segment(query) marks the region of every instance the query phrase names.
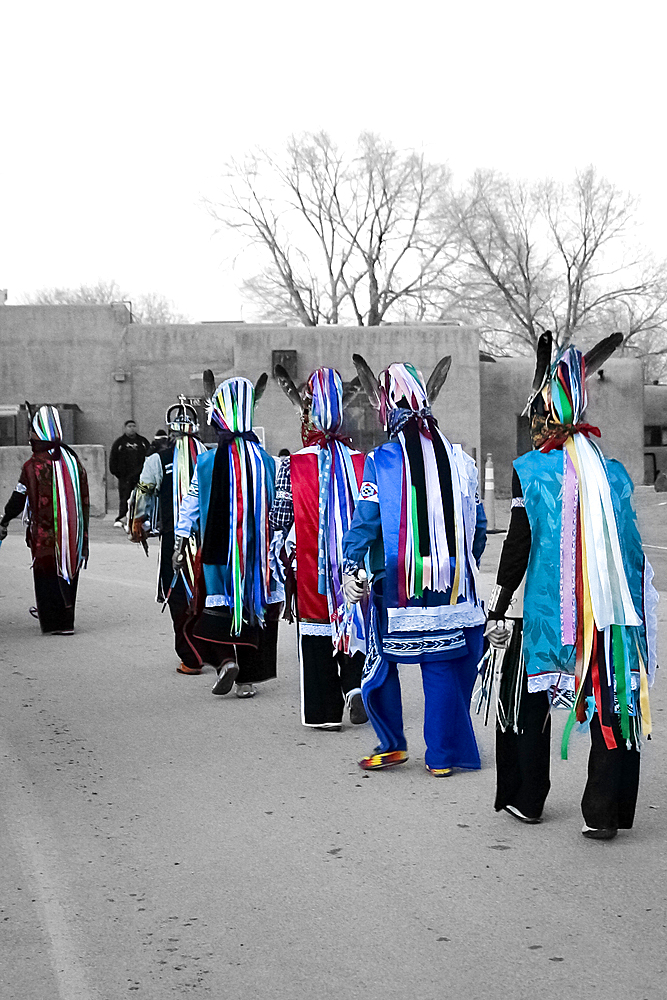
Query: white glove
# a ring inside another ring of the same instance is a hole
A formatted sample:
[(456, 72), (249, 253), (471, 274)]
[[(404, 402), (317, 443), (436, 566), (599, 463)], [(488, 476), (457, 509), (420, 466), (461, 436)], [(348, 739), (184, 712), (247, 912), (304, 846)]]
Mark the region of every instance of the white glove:
[(488, 640), (490, 645), (496, 649), (505, 649), (508, 647), (511, 635), (511, 630), (508, 630), (504, 619), (488, 620), (484, 635)]
[(343, 574), (342, 587), (344, 595), (348, 604), (354, 604), (359, 602), (366, 592), (368, 586), (366, 573), (364, 569), (358, 569), (355, 574)]

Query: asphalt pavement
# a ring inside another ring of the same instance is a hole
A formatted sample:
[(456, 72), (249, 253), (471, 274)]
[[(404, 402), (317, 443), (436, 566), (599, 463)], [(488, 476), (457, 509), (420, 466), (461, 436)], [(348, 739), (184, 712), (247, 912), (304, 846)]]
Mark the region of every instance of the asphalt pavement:
[[(90, 566), (81, 576), (75, 636), (44, 637), (27, 609), (33, 602), (28, 553), (16, 521), (0, 550), (0, 756), (0, 939), (2, 1000), (105, 1000), (202, 996), (243, 1000), (402, 999), (557, 1000), (561, 998), (662, 1000), (667, 992), (666, 686), (658, 679), (652, 700), (655, 734), (642, 752), (642, 781), (635, 828), (607, 844), (582, 839), (579, 802), (585, 779), (588, 738), (573, 737), (569, 761), (557, 757), (564, 713), (555, 713), (551, 789), (542, 825), (528, 828), (494, 809), (493, 730), (476, 717), (483, 770), (436, 780), (423, 770), (422, 696), (418, 670), (401, 671), (410, 762), (394, 771), (364, 774), (354, 762), (375, 745), (369, 725), (328, 733), (301, 727), (294, 627), (280, 623), (278, 676), (249, 701), (210, 695), (214, 672), (190, 678), (176, 674), (170, 620), (155, 603), (156, 544), (147, 559), (107, 518), (92, 525)], [(653, 491), (638, 492), (639, 517), (659, 588), (667, 593), (667, 507)], [(482, 587), (489, 592), (504, 534), (491, 535), (482, 565)], [(667, 637), (667, 601), (660, 608), (662, 648)]]

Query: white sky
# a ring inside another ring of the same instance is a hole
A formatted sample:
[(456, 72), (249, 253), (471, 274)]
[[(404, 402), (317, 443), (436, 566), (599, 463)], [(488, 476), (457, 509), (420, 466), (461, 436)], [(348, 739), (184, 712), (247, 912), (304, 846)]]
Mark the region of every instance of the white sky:
[(665, 17), (658, 2), (488, 2), (328, 0), (223, 3), (200, 0), (35, 1), (5, 5), (0, 23), (0, 287), (9, 289), (9, 304), (35, 289), (115, 279), (133, 295), (154, 291), (165, 295), (193, 320), (241, 318), (230, 237), (217, 236), (200, 199), (216, 190), (225, 160), (257, 144), (279, 147), (291, 132), (325, 129), (339, 142), (352, 142), (360, 130), (374, 130), (400, 146), (422, 148), (433, 160), (447, 160), (461, 179), (477, 166), (490, 166), (523, 177), (551, 175), (563, 179), (591, 162), (614, 183), (641, 197), (646, 241), (660, 256), (667, 256)]

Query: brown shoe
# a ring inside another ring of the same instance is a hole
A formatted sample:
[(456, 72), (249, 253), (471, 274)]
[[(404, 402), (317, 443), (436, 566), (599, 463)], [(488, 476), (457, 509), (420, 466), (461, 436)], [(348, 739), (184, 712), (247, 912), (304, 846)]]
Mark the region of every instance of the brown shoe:
[(178, 673), (189, 675), (198, 675), (203, 672), (201, 667), (196, 668), (192, 668), (188, 666), (181, 662), (176, 669)]

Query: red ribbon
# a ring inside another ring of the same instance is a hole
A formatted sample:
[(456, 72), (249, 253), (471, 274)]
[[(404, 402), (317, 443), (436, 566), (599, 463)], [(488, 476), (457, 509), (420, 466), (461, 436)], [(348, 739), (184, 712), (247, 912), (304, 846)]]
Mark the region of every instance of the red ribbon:
[(324, 432), (314, 427), (306, 428), (305, 425), (302, 429), (302, 440), (304, 447), (318, 445), (323, 448), (331, 441), (338, 441), (352, 448), (353, 441), (351, 437), (343, 435), (333, 431)]
[(592, 435), (600, 437), (601, 433), (598, 427), (585, 423), (570, 425), (563, 425), (540, 447), (540, 451), (546, 453), (556, 448), (562, 448), (567, 438), (577, 433), (583, 433), (588, 439)]

